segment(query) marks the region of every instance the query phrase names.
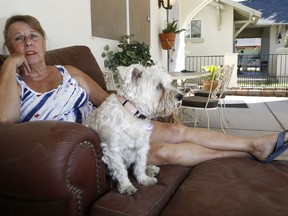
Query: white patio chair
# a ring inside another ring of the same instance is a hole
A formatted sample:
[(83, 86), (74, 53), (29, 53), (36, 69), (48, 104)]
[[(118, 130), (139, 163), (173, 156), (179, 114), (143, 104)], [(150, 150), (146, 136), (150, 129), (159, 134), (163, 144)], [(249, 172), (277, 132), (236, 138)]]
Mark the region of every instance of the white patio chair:
[[(223, 126), (223, 121), (227, 129), (227, 125), (223, 119), (223, 115), (225, 115), (224, 106), (221, 100), (223, 96), (224, 91), (226, 91), (229, 82), (227, 81), (231, 76), (230, 71), (235, 67), (226, 65), (219, 68), (215, 75), (215, 79), (218, 83), (217, 87), (213, 91), (213, 83), (211, 83), (210, 90), (205, 92), (203, 91), (203, 95), (201, 96), (195, 94), (194, 96), (184, 97), (182, 100), (182, 108), (187, 109), (193, 109), (192, 117), (188, 118), (194, 121), (194, 127), (197, 127), (197, 123), (202, 119), (199, 119), (199, 110), (201, 113), (204, 111), (207, 117), (207, 128), (210, 129), (210, 122), (209, 115), (208, 111), (214, 110), (218, 110), (220, 127), (224, 133), (226, 133)], [(184, 113), (186, 120), (188, 113)], [(204, 92), (206, 95), (204, 97)]]
[[(221, 90), (221, 95), (217, 95), (219, 98), (219, 103), (224, 118), (225, 116), (226, 121), (225, 121), (223, 117), (223, 122), (224, 122), (226, 128), (228, 129), (227, 123), (225, 122), (229, 123), (230, 120), (229, 119), (226, 110), (226, 106), (225, 99), (228, 86), (230, 82), (234, 67), (234, 64), (230, 65), (226, 65), (221, 68), (225, 71), (223, 71), (223, 75), (218, 79), (221, 79), (222, 86), (220, 86)], [(201, 89), (195, 93), (195, 96), (199, 96), (208, 97), (209, 91)]]

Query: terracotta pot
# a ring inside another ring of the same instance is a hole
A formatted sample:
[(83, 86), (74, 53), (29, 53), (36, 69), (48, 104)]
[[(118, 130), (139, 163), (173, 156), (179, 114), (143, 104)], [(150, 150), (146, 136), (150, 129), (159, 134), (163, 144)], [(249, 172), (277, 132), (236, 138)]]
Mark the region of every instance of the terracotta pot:
[[(210, 91), (211, 81), (210, 80), (206, 80), (204, 81), (203, 82), (203, 89), (209, 91)], [(212, 90), (215, 90), (218, 84), (218, 82), (216, 79), (213, 83)]]
[(170, 49), (174, 46), (176, 35), (176, 33), (162, 33), (160, 34), (159, 35), (161, 41), (162, 47), (162, 48), (166, 50)]

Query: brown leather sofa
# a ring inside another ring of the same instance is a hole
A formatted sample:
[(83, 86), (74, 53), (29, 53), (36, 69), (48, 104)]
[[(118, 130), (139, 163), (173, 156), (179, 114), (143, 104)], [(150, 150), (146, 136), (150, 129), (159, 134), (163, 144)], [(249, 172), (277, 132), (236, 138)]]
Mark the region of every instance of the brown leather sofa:
[[(139, 216), (143, 215), (180, 216), (185, 215), (194, 216), (223, 216), (227, 215), (242, 216), (269, 216), (288, 216), (288, 162), (278, 161), (264, 165), (252, 159), (242, 158), (230, 158), (211, 160), (194, 167), (162, 166), (158, 177), (158, 184), (151, 186), (140, 186), (132, 179), (133, 183), (140, 189), (134, 196), (126, 196), (118, 193), (113, 182), (105, 177), (105, 167), (101, 160), (101, 151), (97, 134), (91, 130), (79, 124), (67, 122), (43, 121), (34, 122), (7, 124), (0, 124), (0, 215), (7, 216), (72, 216), (80, 215), (119, 216), (128, 215)], [(100, 69), (90, 49), (84, 46), (73, 46), (47, 52), (47, 63), (52, 64), (69, 64), (77, 67), (86, 72), (106, 90), (105, 83)], [(6, 57), (0, 54), (0, 67)]]

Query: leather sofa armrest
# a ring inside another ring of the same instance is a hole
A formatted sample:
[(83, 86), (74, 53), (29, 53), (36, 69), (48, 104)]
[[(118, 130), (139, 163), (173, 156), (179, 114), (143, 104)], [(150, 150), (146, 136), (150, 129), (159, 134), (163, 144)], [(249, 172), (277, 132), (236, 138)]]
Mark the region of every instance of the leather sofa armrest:
[[(55, 215), (51, 206), (51, 202), (59, 215), (82, 215), (90, 204), (107, 191), (106, 190), (105, 167), (101, 160), (102, 154), (98, 135), (90, 129), (82, 125), (69, 122), (45, 121), (37, 121), (33, 122), (8, 124), (0, 124), (0, 171), (1, 175), (0, 182), (0, 206), (3, 211), (9, 213), (9, 206), (15, 210), (12, 211), (19, 211), (19, 215), (23, 214), (27, 209), (26, 205), (30, 205), (31, 215), (37, 215), (37, 205), (39, 209), (38, 215)], [(31, 208), (33, 201), (36, 205)], [(46, 213), (42, 212), (45, 208)]]

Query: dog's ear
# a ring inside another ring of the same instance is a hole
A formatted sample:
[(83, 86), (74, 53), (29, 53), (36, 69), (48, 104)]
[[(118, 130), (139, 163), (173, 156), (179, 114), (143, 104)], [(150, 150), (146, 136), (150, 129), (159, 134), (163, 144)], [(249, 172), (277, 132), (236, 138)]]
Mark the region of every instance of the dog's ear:
[(134, 68), (132, 72), (131, 78), (132, 82), (135, 82), (142, 77), (142, 70), (141, 72), (138, 68)]
[(129, 67), (125, 67), (121, 66), (117, 67), (117, 69), (121, 78), (124, 81), (122, 82), (128, 83), (137, 81), (142, 76), (142, 72), (139, 67), (139, 66), (132, 65)]

